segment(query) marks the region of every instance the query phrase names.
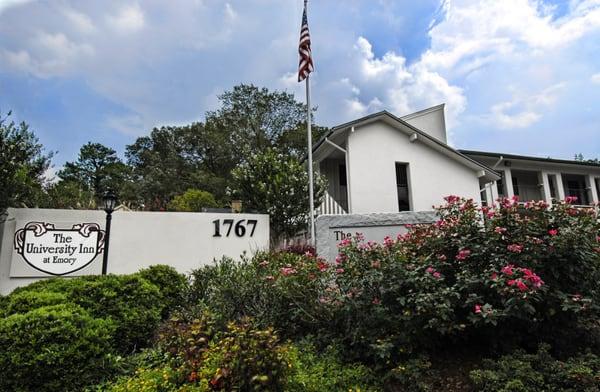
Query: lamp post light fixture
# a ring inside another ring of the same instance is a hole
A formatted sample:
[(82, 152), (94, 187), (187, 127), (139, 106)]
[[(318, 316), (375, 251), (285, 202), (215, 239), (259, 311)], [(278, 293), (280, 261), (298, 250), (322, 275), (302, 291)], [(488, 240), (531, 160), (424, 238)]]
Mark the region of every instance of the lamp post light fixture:
[(110, 231), (112, 218), (112, 214), (116, 206), (117, 198), (116, 194), (111, 190), (105, 192), (103, 199), (103, 208), (107, 215), (106, 214), (105, 236), (103, 258), (102, 271), (102, 275), (106, 275), (107, 273), (108, 256), (110, 235)]

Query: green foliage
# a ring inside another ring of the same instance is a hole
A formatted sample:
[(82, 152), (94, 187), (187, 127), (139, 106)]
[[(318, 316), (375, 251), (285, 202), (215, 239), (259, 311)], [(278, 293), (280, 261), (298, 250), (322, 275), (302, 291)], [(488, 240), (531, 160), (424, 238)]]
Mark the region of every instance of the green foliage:
[(272, 329), (260, 330), (253, 327), (250, 320), (243, 320), (238, 323), (229, 323), (226, 330), (208, 349), (204, 354), (200, 368), (189, 376), (193, 379), (209, 380), (210, 389), (224, 391), (238, 390), (251, 391), (283, 391), (285, 383), (288, 364), (286, 360), (287, 348), (278, 344), (278, 338)]
[(94, 192), (89, 190), (76, 181), (68, 180), (64, 180), (48, 185), (46, 192), (46, 197), (43, 204), (43, 207), (48, 208), (56, 208), (65, 209), (69, 208), (80, 209), (95, 209), (97, 204), (94, 196)]
[(23, 314), (14, 314), (0, 320), (0, 391), (75, 391), (100, 380), (112, 371), (114, 359), (111, 355), (111, 335), (115, 327), (112, 321), (93, 318), (81, 307), (71, 304), (63, 304), (42, 307)]
[(188, 189), (184, 194), (175, 196), (168, 204), (167, 208), (169, 211), (190, 212), (201, 212), (205, 208), (213, 208), (218, 206), (213, 195), (211, 193), (197, 189)]
[(432, 365), (428, 358), (421, 356), (401, 361), (388, 373), (388, 380), (392, 381), (395, 386), (406, 392), (421, 392), (434, 391), (432, 383), (436, 376), (434, 371), (431, 369)]
[[(277, 240), (283, 236), (291, 237), (306, 228), (309, 208), (308, 175), (305, 168), (296, 158), (285, 155), (274, 149), (267, 149), (251, 156), (232, 171), (233, 178), (232, 189), (233, 196), (243, 201), (245, 210), (250, 211), (255, 210), (262, 213), (270, 213), (270, 226), (273, 240)], [(316, 175), (314, 179), (314, 199), (315, 205), (319, 205), (326, 189), (326, 182), (325, 177)]]
[(118, 157), (115, 150), (98, 143), (92, 143), (90, 142), (81, 147), (77, 161), (73, 162), (66, 162), (62, 170), (58, 171), (58, 176), (64, 181), (72, 182), (79, 185), (83, 191), (91, 192), (98, 202), (104, 194), (110, 188), (122, 197), (126, 196), (123, 191), (124, 185), (129, 179), (129, 167), (122, 162)]
[(360, 391), (365, 392), (381, 390), (381, 384), (373, 373), (371, 369), (361, 364), (345, 363), (340, 360), (340, 354), (332, 347), (328, 347), (324, 352), (319, 354), (311, 344), (302, 343), (297, 346), (290, 346), (289, 350), (290, 374), (287, 381), (286, 391), (295, 392), (319, 392)]
[(329, 314), (326, 307), (319, 302), (320, 295), (327, 289), (330, 277), (328, 263), (311, 255), (300, 255), (282, 252), (256, 254), (252, 259), (239, 263), (227, 258), (217, 261), (215, 265), (207, 266), (192, 272), (193, 281), (190, 290), (190, 302), (200, 304), (212, 310), (221, 321), (238, 320), (246, 316), (252, 316), (258, 325), (265, 328), (272, 325), (285, 336), (290, 337), (317, 331)]
[(21, 292), (14, 293), (6, 298), (5, 303), (0, 309), (0, 317), (6, 317), (13, 314), (23, 314), (35, 309), (46, 306), (68, 303), (69, 301), (66, 295), (62, 293), (45, 291), (19, 291)]
[(42, 196), (43, 185), (45, 181), (44, 174), (49, 167), (53, 153), (44, 154), (43, 148), (38, 139), (25, 122), (18, 124), (8, 120), (11, 113), (4, 117), (0, 113), (0, 214), (8, 207), (20, 207), (24, 204), (30, 207), (37, 206)]
[(174, 310), (183, 305), (185, 294), (188, 288), (188, 280), (186, 276), (177, 272), (173, 267), (166, 265), (156, 265), (140, 270), (137, 274), (141, 277), (157, 287), (161, 296), (162, 318), (165, 319)]
[(9, 300), (14, 296), (23, 296), (25, 292), (45, 292), (58, 293), (67, 297), (69, 301), (86, 309), (93, 317), (112, 320), (115, 324), (115, 329), (112, 335), (114, 347), (121, 353), (126, 353), (137, 348), (144, 347), (148, 345), (160, 321), (161, 313), (165, 307), (159, 289), (154, 285), (139, 276), (133, 275), (88, 276), (69, 279), (57, 278), (36, 282), (28, 286), (16, 290), (9, 296)]
[(586, 354), (571, 358), (565, 361), (556, 360), (550, 355), (548, 346), (542, 345), (536, 354), (528, 354), (521, 350), (516, 351), (497, 360), (484, 360), (483, 368), (474, 370), (470, 373), (470, 377), (477, 390), (489, 392), (521, 391), (526, 392), (549, 391), (586, 391), (591, 392), (600, 390), (600, 358), (592, 354)]

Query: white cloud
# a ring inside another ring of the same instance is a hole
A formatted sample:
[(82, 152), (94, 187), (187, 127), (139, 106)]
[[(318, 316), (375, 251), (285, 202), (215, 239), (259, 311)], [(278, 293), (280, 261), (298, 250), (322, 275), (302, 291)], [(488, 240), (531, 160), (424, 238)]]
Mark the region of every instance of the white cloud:
[(9, 8), (31, 2), (33, 0), (0, 0), (0, 14), (5, 10)]
[(65, 7), (62, 11), (65, 16), (71, 23), (79, 32), (87, 34), (95, 32), (96, 28), (93, 22), (89, 16), (70, 7)]
[(600, 73), (595, 73), (597, 74), (593, 74), (590, 78), (591, 82), (596, 84), (600, 84)]
[(134, 4), (132, 5), (124, 6), (115, 14), (108, 17), (109, 24), (117, 31), (123, 33), (131, 33), (139, 31), (144, 27), (145, 23), (144, 13), (138, 4)]

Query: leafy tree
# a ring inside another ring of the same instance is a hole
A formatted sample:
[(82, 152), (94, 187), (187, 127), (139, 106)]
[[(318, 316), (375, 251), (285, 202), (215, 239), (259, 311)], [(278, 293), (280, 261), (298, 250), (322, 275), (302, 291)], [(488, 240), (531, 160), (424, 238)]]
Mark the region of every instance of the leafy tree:
[(172, 211), (187, 212), (201, 212), (203, 208), (211, 208), (218, 207), (214, 197), (211, 193), (197, 189), (188, 189), (184, 194), (175, 196), (168, 205), (168, 210)]
[(44, 174), (50, 165), (52, 153), (44, 154), (43, 148), (38, 139), (25, 122), (18, 124), (7, 119), (12, 115), (10, 111), (5, 117), (0, 116), (0, 213), (10, 206), (16, 206), (22, 203), (29, 206), (37, 205), (42, 193), (42, 188), (45, 180)]
[[(244, 157), (271, 147), (276, 148), (285, 153), (299, 157), (303, 156), (307, 148), (306, 129), (306, 105), (295, 100), (294, 94), (276, 91), (272, 92), (265, 88), (259, 88), (253, 85), (241, 84), (219, 96), (221, 108), (214, 112), (207, 112), (206, 117), (206, 126), (212, 126), (222, 134), (224, 139), (228, 141), (237, 158), (237, 163)], [(327, 129), (315, 125), (312, 130), (314, 140), (323, 135)]]
[[(264, 152), (252, 155), (247, 161), (239, 165), (232, 173), (233, 178), (232, 193), (243, 201), (245, 210), (255, 210), (262, 213), (270, 213), (270, 223), (273, 239), (277, 240), (283, 237), (291, 237), (306, 227), (309, 216), (309, 207), (308, 174), (303, 165), (295, 158), (270, 148)], [(326, 188), (326, 181), (324, 177), (316, 175), (314, 185), (314, 199), (315, 205), (319, 205)]]
[(49, 185), (46, 189), (46, 199), (43, 206), (49, 208), (59, 208), (64, 209), (68, 208), (81, 209), (92, 209), (96, 208), (96, 201), (93, 192), (90, 191), (82, 187), (81, 184), (75, 181), (65, 180)]
[[(241, 84), (220, 96), (221, 107), (216, 111), (206, 113), (206, 123), (197, 122), (187, 126), (155, 128), (149, 136), (139, 138), (131, 145), (127, 146), (126, 158), (133, 169), (140, 194), (150, 209), (164, 209), (172, 198), (190, 188), (202, 189), (213, 194), (222, 205), (230, 200), (225, 191), (232, 182), (231, 171), (249, 156), (268, 148), (277, 148), (284, 153), (300, 158), (306, 152), (306, 106), (295, 100), (293, 95), (283, 92), (271, 92), (265, 88), (260, 89), (252, 85)], [(325, 128), (313, 126), (313, 136), (315, 140), (325, 132)]]
[(579, 153), (574, 155), (574, 160), (579, 162), (594, 163), (600, 163), (600, 159), (599, 158), (589, 159), (585, 159), (583, 155), (584, 154)]
[(90, 142), (81, 147), (77, 161), (73, 162), (67, 162), (62, 170), (58, 172), (58, 176), (64, 181), (70, 181), (79, 184), (83, 190), (90, 191), (99, 201), (106, 190), (111, 189), (119, 193), (124, 184), (128, 180), (129, 172), (129, 168), (117, 156), (116, 151), (99, 143), (92, 143)]

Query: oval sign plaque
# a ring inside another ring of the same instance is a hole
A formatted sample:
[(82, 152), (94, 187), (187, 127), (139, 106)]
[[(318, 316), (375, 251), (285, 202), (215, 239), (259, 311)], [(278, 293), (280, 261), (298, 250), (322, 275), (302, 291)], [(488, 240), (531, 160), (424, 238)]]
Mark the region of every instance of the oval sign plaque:
[(105, 233), (97, 223), (83, 223), (73, 225), (71, 229), (55, 229), (54, 224), (41, 222), (29, 222), (23, 228), (16, 231), (14, 241), (15, 250), (29, 265), (38, 270), (53, 275), (65, 275), (81, 269), (90, 264), (103, 250)]

